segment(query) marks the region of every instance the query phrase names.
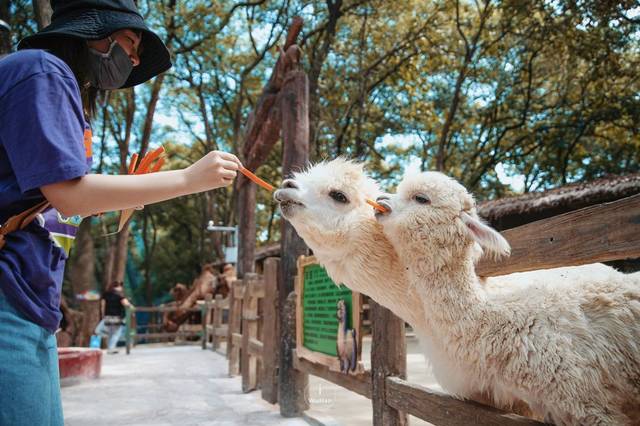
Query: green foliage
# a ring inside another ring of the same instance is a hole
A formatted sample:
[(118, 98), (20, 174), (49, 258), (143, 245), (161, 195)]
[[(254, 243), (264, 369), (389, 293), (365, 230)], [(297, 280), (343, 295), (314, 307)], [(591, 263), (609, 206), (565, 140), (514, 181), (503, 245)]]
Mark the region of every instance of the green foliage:
[[(149, 146), (164, 144), (171, 156), (166, 168), (184, 167), (214, 148), (241, 153), (244, 126), (267, 81), (292, 17), (298, 15), (306, 19), (300, 43), (304, 52), (303, 65), (310, 79), (311, 157), (313, 161), (344, 155), (366, 161), (371, 174), (389, 187), (394, 185), (410, 162), (424, 169), (439, 168), (458, 178), (482, 198), (506, 196), (518, 190), (531, 191), (606, 175), (638, 172), (640, 161), (640, 6), (637, 2), (481, 0), (477, 1), (369, 0), (303, 0), (239, 2), (147, 1), (138, 2), (151, 27), (159, 30), (172, 52), (174, 67), (165, 76)], [(202, 263), (220, 259), (223, 240), (205, 230), (208, 219), (226, 225), (236, 224), (235, 197), (231, 187), (158, 204), (136, 213), (131, 248), (137, 267), (150, 280), (142, 290), (145, 298), (156, 298), (177, 282), (190, 283)], [(112, 94), (94, 123), (96, 165), (101, 172), (118, 173), (130, 154), (140, 149), (146, 110), (153, 90), (151, 81), (132, 91)], [(280, 218), (268, 193), (258, 189), (258, 245), (279, 240)], [(281, 148), (278, 144), (257, 174), (274, 183), (282, 181)], [(16, 38), (33, 31), (29, 2), (19, 1), (13, 9)], [(497, 172), (497, 166), (522, 180), (523, 188), (512, 188)], [(104, 256), (107, 244), (96, 233), (97, 251)], [(107, 228), (114, 230), (116, 217), (104, 218)], [(132, 128), (126, 140), (128, 119)]]

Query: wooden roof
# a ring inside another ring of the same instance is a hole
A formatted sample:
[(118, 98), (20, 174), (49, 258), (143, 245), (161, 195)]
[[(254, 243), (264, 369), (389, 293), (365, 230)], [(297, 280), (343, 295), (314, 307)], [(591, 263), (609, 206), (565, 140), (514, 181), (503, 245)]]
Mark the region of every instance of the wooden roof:
[(623, 176), (611, 176), (589, 182), (580, 182), (541, 192), (528, 193), (518, 196), (483, 202), (478, 205), (478, 213), (494, 227), (499, 230), (508, 229), (538, 220), (597, 204), (613, 201), (640, 193), (640, 173)]

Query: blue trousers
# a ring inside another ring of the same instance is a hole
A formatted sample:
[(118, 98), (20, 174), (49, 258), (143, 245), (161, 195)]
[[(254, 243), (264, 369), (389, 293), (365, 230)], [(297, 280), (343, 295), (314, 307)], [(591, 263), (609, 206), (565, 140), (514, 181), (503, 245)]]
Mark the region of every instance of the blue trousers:
[(124, 326), (120, 324), (110, 325), (105, 325), (105, 319), (103, 318), (97, 326), (95, 330), (95, 334), (102, 336), (107, 338), (107, 346), (109, 351), (117, 349), (117, 344), (124, 330)]
[(62, 426), (63, 422), (57, 349), (55, 336), (45, 329), (26, 319), (23, 315), (16, 311), (0, 289), (0, 426), (21, 426), (25, 425), (52, 426)]

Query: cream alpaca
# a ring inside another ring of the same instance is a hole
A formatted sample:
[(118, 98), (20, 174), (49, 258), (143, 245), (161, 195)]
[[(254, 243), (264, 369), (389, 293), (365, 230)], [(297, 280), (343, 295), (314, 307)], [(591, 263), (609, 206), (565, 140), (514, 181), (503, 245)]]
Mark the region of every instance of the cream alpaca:
[(279, 202), (282, 214), (294, 227), (307, 244), (335, 282), (344, 284), (353, 290), (366, 294), (395, 313), (416, 328), (423, 317), (422, 308), (416, 293), (408, 288), (408, 281), (394, 250), (382, 231), (382, 226), (376, 221), (372, 207), (365, 203), (365, 198), (375, 199), (380, 192), (375, 182), (365, 176), (362, 165), (341, 159), (320, 163), (301, 173), (295, 173), (293, 179), (284, 180), (281, 188), (275, 192), (274, 198)]
[(523, 273), (491, 278), (484, 282), (475, 274), (474, 265), (483, 248), (491, 254), (509, 254), (509, 246), (499, 233), (482, 223), (476, 216), (473, 197), (457, 182), (439, 173), (429, 172), (405, 176), (395, 195), (378, 199), (392, 210), (389, 214), (379, 216), (379, 220), (408, 270), (408, 278), (420, 293), (424, 305), (425, 323), (421, 337), (436, 376), (443, 387), (454, 394), (465, 397), (483, 393), (504, 407), (519, 397), (528, 404), (538, 419), (569, 425), (639, 424), (640, 418), (640, 273), (626, 275), (600, 264)]

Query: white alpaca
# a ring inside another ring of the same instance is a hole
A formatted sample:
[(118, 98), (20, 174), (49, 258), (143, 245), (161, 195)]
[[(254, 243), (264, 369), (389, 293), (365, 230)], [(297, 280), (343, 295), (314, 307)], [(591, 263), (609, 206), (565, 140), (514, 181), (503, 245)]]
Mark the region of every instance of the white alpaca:
[(505, 407), (516, 397), (526, 402), (537, 418), (558, 424), (579, 425), (640, 424), (640, 273), (625, 275), (601, 264), (522, 273), (482, 280), (475, 273), (474, 266), (483, 248), (490, 254), (505, 255), (510, 251), (509, 245), (499, 233), (482, 223), (477, 216), (473, 198), (459, 183), (439, 173), (430, 172), (405, 176), (395, 195), (378, 199), (391, 210), (378, 218), (405, 265), (411, 285), (419, 291), (424, 305), (425, 325), (421, 338), (440, 384), (450, 392), (463, 397), (481, 393)]
[(344, 284), (351, 289), (366, 294), (401, 317), (416, 329), (424, 317), (417, 293), (409, 288), (407, 278), (394, 250), (382, 231), (381, 225), (376, 221), (373, 210), (365, 201), (366, 197), (374, 200), (380, 193), (377, 184), (365, 176), (362, 165), (339, 158), (333, 161), (320, 163), (301, 173), (295, 173), (293, 179), (284, 180), (281, 188), (275, 192), (274, 197), (279, 204), (282, 214), (292, 225), (313, 251), (320, 264), (324, 266), (334, 282)]

